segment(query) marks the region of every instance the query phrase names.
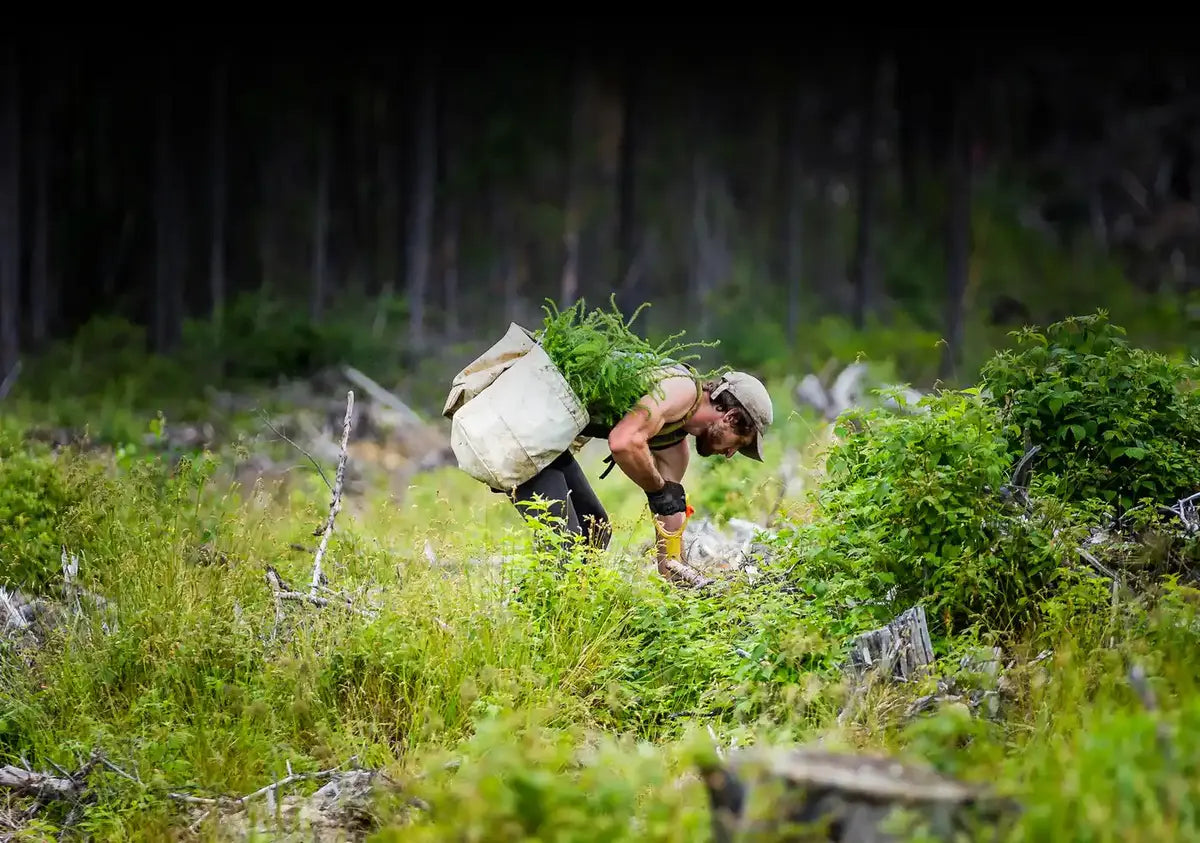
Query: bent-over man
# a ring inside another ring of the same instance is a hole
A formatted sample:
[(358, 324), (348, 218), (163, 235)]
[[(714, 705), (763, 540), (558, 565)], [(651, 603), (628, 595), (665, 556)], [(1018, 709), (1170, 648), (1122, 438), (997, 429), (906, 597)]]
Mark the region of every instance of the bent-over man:
[[(696, 452), (703, 457), (722, 455), (728, 459), (739, 453), (762, 462), (762, 437), (773, 421), (773, 406), (768, 392), (759, 380), (744, 372), (729, 372), (712, 381), (704, 382), (684, 365), (665, 370), (659, 394), (645, 396), (610, 429), (592, 423), (582, 431), (581, 438), (606, 438), (611, 452), (603, 477), (615, 465), (645, 492), (650, 508), (662, 531), (676, 533), (684, 522), (687, 506), (682, 480), (690, 459), (688, 436), (695, 437)], [(583, 473), (570, 448), (544, 470), (514, 490), (512, 498), (520, 511), (523, 503), (539, 495), (548, 500), (550, 513), (564, 520), (567, 531), (585, 536), (592, 545), (606, 548), (611, 537), (610, 519)], [(700, 578), (698, 573), (669, 565), (664, 542), (657, 541), (659, 572), (668, 579), (683, 577), (696, 584)]]

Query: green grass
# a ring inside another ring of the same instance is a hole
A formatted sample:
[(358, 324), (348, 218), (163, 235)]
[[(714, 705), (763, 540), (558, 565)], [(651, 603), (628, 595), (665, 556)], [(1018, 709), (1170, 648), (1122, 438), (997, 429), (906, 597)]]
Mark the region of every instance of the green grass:
[[(706, 795), (694, 771), (695, 750), (713, 733), (722, 744), (823, 739), (833, 747), (890, 751), (1015, 794), (1026, 807), (1016, 840), (1184, 840), (1195, 834), (1197, 682), (1190, 658), (1196, 644), (1194, 591), (1170, 590), (1154, 609), (1123, 601), (1113, 616), (1072, 609), (1067, 591), (1052, 626), (1005, 656), (1033, 656), (1034, 647), (1052, 647), (1055, 655), (1038, 667), (1016, 670), (997, 723), (950, 708), (908, 724), (903, 709), (930, 687), (876, 686), (845, 724), (835, 722), (847, 690), (832, 665), (841, 642), (807, 614), (802, 598), (743, 588), (707, 598), (672, 591), (658, 580), (643, 549), (651, 536), (642, 503), (619, 478), (597, 483), (619, 523), (612, 551), (559, 568), (540, 552), (507, 503), (450, 469), (424, 476), (398, 501), (381, 491), (348, 503), (330, 543), (326, 570), (332, 585), (379, 609), (376, 620), (290, 603), (277, 640), (270, 640), (275, 609), (262, 575), (269, 564), (297, 589), (310, 578), (312, 554), (289, 549), (292, 542), (313, 546), (328, 500), (320, 481), (298, 483), (289, 493), (225, 487), (219, 458), (176, 469), (139, 463), (124, 471), (89, 471), (87, 456), (59, 455), (54, 465), (80, 498), (59, 519), (60, 540), (79, 555), (85, 584), (116, 603), (115, 615), (93, 613), (25, 661), (6, 657), (0, 689), (0, 760), (73, 768), (96, 747), (141, 783), (105, 771), (92, 776), (95, 798), (76, 825), (97, 840), (163, 839), (191, 821), (167, 792), (240, 795), (294, 771), (313, 771), (348, 761), (385, 769), (401, 790), (380, 800), (378, 840), (705, 840), (709, 832)], [(770, 507), (772, 464), (785, 447), (803, 446), (808, 424), (796, 417), (760, 467), (741, 462), (694, 464), (687, 481), (702, 508), (754, 515)], [(1147, 665), (1162, 711), (1146, 711), (1124, 677), (1134, 657)], [(64, 818), (52, 805), (38, 815), (46, 830)], [(1155, 733), (1160, 722), (1173, 731), (1165, 754)], [(414, 795), (433, 808), (429, 813), (406, 806)], [(728, 488), (758, 489), (739, 500)]]
[[(855, 438), (853, 472), (842, 452), (827, 475), (824, 454), (840, 440), (789, 400), (793, 381), (772, 380), (778, 430), (766, 440), (766, 463), (693, 459), (683, 483), (699, 517), (779, 518), (778, 564), (759, 581), (704, 596), (673, 590), (655, 573), (645, 496), (617, 472), (599, 481), (603, 447), (586, 449), (581, 460), (616, 524), (614, 540), (606, 552), (574, 550), (566, 563), (537, 525), (522, 523), (512, 505), (452, 468), (419, 475), (403, 490), (382, 481), (345, 501), (323, 565), (331, 588), (350, 594), (375, 617), (288, 601), (281, 625), (264, 574), (271, 565), (293, 589), (305, 590), (330, 494), (304, 457), (277, 444), (272, 452), (293, 466), (279, 483), (233, 484), (239, 451), (262, 449), (263, 424), (252, 415), (223, 419), (223, 449), (172, 462), (126, 445), (156, 423), (157, 392), (134, 358), (123, 363), (129, 396), (82, 389), (93, 379), (82, 362), (67, 374), (81, 387), (40, 385), (0, 427), (0, 562), (21, 585), (53, 594), (62, 546), (79, 558), (82, 585), (109, 600), (31, 651), (5, 647), (0, 662), (0, 763), (76, 769), (97, 748), (129, 775), (97, 768), (73, 827), (97, 840), (185, 839), (196, 815), (168, 794), (241, 795), (295, 772), (356, 763), (385, 771), (392, 785), (376, 801), (374, 840), (708, 840), (709, 812), (696, 758), (720, 746), (821, 741), (827, 748), (891, 753), (1009, 793), (1024, 807), (1009, 840), (1166, 841), (1197, 839), (1200, 690), (1193, 662), (1200, 591), (1168, 579), (1116, 590), (1070, 566), (1044, 590), (1024, 591), (1022, 544), (977, 542), (979, 520), (995, 520), (994, 499), (973, 488), (1008, 464), (1000, 449), (980, 447), (987, 414), (950, 396), (925, 423), (882, 422)], [(878, 683), (857, 698), (852, 716), (838, 720), (851, 692), (839, 668), (849, 634), (877, 622), (861, 605), (891, 580), (912, 589), (918, 563), (939, 573), (937, 600), (962, 609), (980, 596), (984, 618), (945, 630), (931, 617), (939, 658), (934, 675), (910, 685)], [(28, 426), (98, 419), (115, 449), (57, 453), (21, 439)], [(968, 689), (1002, 691), (994, 719), (953, 703), (911, 719), (907, 707), (952, 673)], [(996, 642), (1013, 665), (1001, 687), (958, 670), (960, 655)], [(66, 806), (50, 804), (25, 825), (25, 839), (46, 839), (67, 819)], [(1055, 555), (1084, 514), (1049, 504), (1056, 524)], [(1127, 678), (1132, 665), (1144, 667), (1157, 702), (1148, 709)], [(780, 498), (779, 466), (792, 455), (800, 461), (790, 496)], [(212, 816), (197, 828), (201, 839), (222, 839)], [(1001, 612), (1030, 620), (1017, 630), (994, 622)], [(933, 504), (908, 507), (911, 489), (920, 489)], [(950, 541), (945, 501), (952, 501), (957, 539)], [(188, 390), (169, 396), (182, 411)], [(972, 553), (948, 556), (954, 542)]]

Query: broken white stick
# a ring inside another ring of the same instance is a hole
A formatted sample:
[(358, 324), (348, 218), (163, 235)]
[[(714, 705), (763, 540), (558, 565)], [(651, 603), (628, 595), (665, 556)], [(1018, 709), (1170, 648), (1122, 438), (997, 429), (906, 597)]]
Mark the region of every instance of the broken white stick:
[(351, 389), (347, 394), (347, 404), (339, 459), (329, 512), (324, 528), (320, 544), (316, 551), (311, 584), (311, 598), (315, 601), (321, 582), (321, 564), (334, 524), (336, 516), (340, 509), (341, 498), (348, 454), (348, 444), (354, 401), (354, 393)]

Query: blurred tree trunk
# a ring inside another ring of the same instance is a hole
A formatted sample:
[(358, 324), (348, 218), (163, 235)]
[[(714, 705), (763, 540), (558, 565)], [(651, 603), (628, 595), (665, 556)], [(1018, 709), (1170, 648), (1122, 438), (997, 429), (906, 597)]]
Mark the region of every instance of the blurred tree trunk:
[(438, 164), (441, 201), (437, 203), (438, 228), (440, 233), (440, 269), (444, 311), (443, 330), (448, 339), (453, 340), (460, 336), (461, 326), (459, 295), (459, 242), (460, 214), (458, 194), (459, 134), (460, 124), (455, 118), (455, 104), (450, 95), (450, 79), (445, 75), (441, 78), (442, 92), (438, 99)]
[(797, 343), (801, 316), (801, 302), (803, 290), (802, 264), (803, 240), (803, 200), (801, 187), (803, 178), (803, 147), (802, 126), (804, 122), (801, 107), (805, 94), (798, 79), (790, 77), (782, 89), (780, 106), (779, 179), (780, 202), (777, 224), (776, 273), (787, 290), (787, 335), (793, 344)]
[(811, 211), (806, 227), (807, 259), (810, 283), (809, 292), (815, 306), (822, 309), (831, 308), (841, 313), (841, 292), (846, 285), (848, 276), (847, 265), (843, 257), (843, 236), (834, 222), (836, 211), (833, 200), (834, 186), (838, 173), (832, 161), (830, 127), (835, 122), (832, 116), (835, 106), (834, 97), (828, 94), (820, 94), (813, 97), (813, 110), (806, 139), (808, 171), (812, 174), (806, 183), (811, 186), (811, 205), (805, 204)]
[(710, 297), (714, 284), (714, 227), (711, 210), (714, 188), (709, 149), (712, 135), (711, 120), (703, 88), (694, 88), (690, 98), (690, 145), (692, 150), (691, 243), (689, 309), (697, 323), (697, 330), (701, 336), (707, 336), (710, 325)]
[(897, 61), (896, 96), (896, 105), (898, 124), (898, 153), (902, 208), (911, 215), (917, 211), (918, 197), (920, 145), (919, 137), (922, 125), (924, 97), (916, 59), (906, 52), (902, 52)]
[(34, 195), (32, 245), (29, 286), (30, 298), (30, 340), (36, 348), (45, 342), (49, 335), (52, 319), (51, 314), (57, 298), (54, 292), (49, 260), (50, 246), (50, 186), (49, 182), (52, 144), (49, 120), (51, 103), (57, 101), (57, 88), (44, 76), (40, 93), (33, 105), (33, 189)]
[(156, 260), (153, 307), (154, 317), (154, 349), (162, 354), (175, 350), (181, 334), (183, 283), (181, 244), (182, 229), (179, 211), (181, 201), (174, 140), (172, 136), (174, 87), (170, 60), (165, 58), (160, 63), (156, 109), (155, 176)]
[(277, 187), (282, 180), (278, 175), (280, 167), (278, 161), (281, 153), (278, 128), (279, 116), (270, 114), (257, 140), (260, 151), (256, 160), (258, 178), (257, 237), (257, 249), (260, 272), (259, 295), (265, 298), (270, 294), (277, 280), (277, 231), (279, 227), (277, 209)]
[(945, 226), (947, 271), (946, 343), (943, 347), (941, 374), (942, 380), (951, 380), (957, 376), (962, 356), (964, 309), (969, 270), (971, 222), (971, 145), (972, 129), (969, 113), (967, 82), (960, 77), (953, 80), (950, 101), (950, 135), (946, 155), (948, 182), (948, 196)]
[(876, 308), (877, 282), (873, 239), (879, 176), (874, 160), (874, 149), (879, 123), (879, 82), (883, 66), (881, 53), (872, 47), (863, 69), (860, 103), (860, 124), (856, 164), (858, 192), (857, 229), (853, 276), (855, 288), (853, 315), (855, 327), (864, 328), (868, 317)]
[(442, 282), (445, 306), (444, 330), (447, 337), (453, 341), (461, 335), (462, 327), (459, 298), (459, 253), (458, 246), (460, 219), (459, 204), (455, 197), (451, 196), (445, 201), (444, 210), (441, 253), (442, 257)]
[[(329, 275), (330, 202), (332, 159), (332, 131), (328, 107), (319, 110), (316, 146), (316, 176), (313, 223), (312, 271), (310, 317), (315, 324), (323, 318), (328, 293)], [(323, 97), (322, 104), (327, 105), (327, 101)]]
[[(131, 208), (120, 206), (120, 154), (113, 143), (114, 123), (112, 115), (115, 99), (109, 92), (92, 87), (87, 93), (95, 97), (95, 106), (89, 122), (92, 134), (90, 141), (81, 138), (79, 154), (90, 177), (86, 186), (82, 186), (84, 193), (84, 203), (92, 217), (90, 225), (94, 239), (93, 249), (95, 265), (102, 267), (100, 275), (100, 300), (103, 306), (113, 301), (117, 296), (121, 256), (131, 214)], [(114, 236), (112, 224), (118, 217), (125, 221), (119, 236)]]
[(372, 263), (374, 277), (368, 282), (368, 290), (379, 299), (372, 331), (375, 337), (380, 337), (386, 325), (386, 307), (395, 290), (401, 270), (400, 258), (404, 224), (401, 210), (402, 200), (401, 150), (393, 138), (397, 129), (396, 102), (399, 98), (394, 85), (389, 83), (382, 86), (372, 104), (373, 128), (377, 138), (375, 170), (376, 186), (374, 210), (376, 229), (374, 259)]
[(404, 95), (404, 86), (395, 78), (386, 86), (380, 123), (377, 128), (381, 135), (378, 166), (383, 200), (379, 209), (378, 225), (381, 247), (377, 306), (371, 334), (379, 340), (387, 329), (390, 313), (397, 291), (403, 289), (406, 270), (406, 248), (411, 239), (409, 213), (414, 204), (410, 189), (414, 168), (408, 159), (414, 145), (410, 126), (413, 122), (412, 99)]
[(20, 314), (21, 226), (20, 222), (21, 146), (21, 84), (16, 47), (8, 46), (4, 56), (4, 83), (0, 93), (0, 382), (11, 372), (19, 359), (20, 349)]
[(585, 157), (587, 92), (590, 78), (590, 58), (584, 53), (575, 57), (572, 70), (569, 135), (567, 146), (567, 156), (564, 219), (564, 245), (565, 255), (560, 287), (560, 308), (565, 309), (571, 306), (579, 295), (580, 283), (580, 241), (583, 162)]
[(617, 275), (613, 289), (617, 291), (617, 304), (627, 318), (639, 304), (640, 281), (636, 251), (636, 169), (639, 151), (639, 124), (641, 116), (640, 99), (641, 67), (637, 56), (627, 55), (625, 59), (622, 102), (621, 138), (618, 180)]
[(409, 316), (409, 346), (414, 351), (423, 351), (426, 345), (425, 326), (426, 301), (431, 264), (433, 219), (435, 205), (436, 141), (436, 74), (433, 55), (426, 49), (421, 54), (416, 74), (417, 98), (414, 127), (415, 137), (415, 148), (411, 163), (413, 169), (412, 208), (409, 218), (407, 277)]
[(495, 180), (487, 188), (490, 209), (492, 238), (496, 246), (491, 285), (493, 289), (499, 288), (505, 320), (520, 321), (520, 298), (525, 279), (524, 273), (525, 267), (523, 249), (520, 243), (520, 233), (512, 201), (506, 201), (507, 189)]
[(378, 102), (372, 110), (375, 116), (373, 125), (379, 139), (376, 151), (376, 176), (377, 186), (375, 212), (375, 247), (374, 276), (367, 288), (373, 293), (378, 293), (388, 281), (393, 283), (399, 272), (397, 240), (394, 234), (400, 227), (399, 218), (399, 195), (400, 181), (397, 168), (399, 153), (391, 137), (393, 94), (390, 87), (385, 87), (378, 93)]
[(211, 237), (209, 267), (210, 303), (219, 350), (223, 329), (226, 293), (227, 263), (227, 205), (228, 183), (227, 145), (228, 105), (228, 60), (222, 55), (214, 69), (212, 83), (211, 187)]

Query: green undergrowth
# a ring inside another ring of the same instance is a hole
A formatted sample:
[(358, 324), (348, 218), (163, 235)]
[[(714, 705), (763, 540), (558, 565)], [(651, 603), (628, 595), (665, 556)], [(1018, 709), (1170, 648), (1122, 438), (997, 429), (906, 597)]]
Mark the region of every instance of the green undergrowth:
[(1018, 347), (997, 353), (983, 368), (981, 385), (991, 393), (994, 403), (1002, 406), (1006, 438), (1013, 452), (1029, 441), (1040, 444), (1044, 493), (1070, 502), (1095, 499), (1127, 509), (1143, 498), (1173, 502), (1200, 489), (1200, 464), (1195, 457), (1200, 444), (1200, 393), (1194, 387), (1200, 380), (1200, 366), (1130, 345), (1123, 327), (1111, 323), (1103, 311), (1089, 316), (1064, 320), (1043, 331), (1028, 328), (1017, 333)]
[[(1050, 328), (1061, 366), (1016, 388), (940, 392), (902, 414), (881, 408), (847, 414), (828, 441), (781, 398), (765, 464), (694, 460), (684, 484), (701, 517), (777, 518), (771, 556), (723, 589), (697, 593), (671, 589), (654, 571), (644, 497), (618, 476), (593, 481), (617, 523), (613, 545), (602, 553), (563, 544), (542, 520), (519, 521), (510, 505), (451, 469), (422, 475), (400, 496), (376, 489), (346, 500), (324, 558), (326, 608), (288, 600), (278, 608), (265, 578), (269, 565), (293, 591), (307, 591), (329, 492), (315, 475), (286, 487), (230, 485), (227, 454), (113, 463), (97, 453), (30, 445), (9, 422), (0, 441), (0, 505), (10, 514), (0, 550), (11, 586), (56, 595), (63, 549), (78, 560), (80, 585), (109, 601), (55, 626), (38, 645), (9, 636), (0, 661), (0, 762), (74, 770), (97, 748), (119, 768), (92, 772), (90, 801), (72, 816), (76, 830), (99, 840), (175, 839), (195, 818), (172, 794), (241, 795), (287, 775), (353, 763), (384, 770), (390, 783), (375, 803), (375, 840), (708, 840), (710, 818), (697, 758), (732, 746), (821, 742), (826, 749), (888, 753), (999, 790), (1023, 808), (1006, 840), (1159, 841), (1195, 839), (1198, 832), (1200, 691), (1191, 658), (1200, 640), (1200, 593), (1189, 578), (1194, 549), (1165, 522), (1129, 541), (1157, 561), (1125, 567), (1101, 546), (1091, 552), (1122, 572), (1115, 586), (1077, 553), (1093, 526), (1111, 526), (1114, 509), (1103, 493), (1062, 494), (1072, 476), (1093, 479), (1100, 454), (1064, 447), (1083, 408), (1108, 407), (1107, 429), (1137, 432), (1113, 481), (1146, 475), (1148, 461), (1173, 459), (1163, 440), (1185, 441), (1200, 426), (1179, 369), (1119, 347), (1104, 356), (1074, 341), (1073, 323)], [(909, 683), (876, 681), (855, 689), (843, 669), (852, 638), (917, 603), (925, 608), (937, 657), (932, 672)], [(1127, 424), (1099, 376), (1128, 366), (1130, 380), (1159, 390)], [(807, 480), (785, 500), (771, 479), (788, 453), (807, 455)], [(1039, 444), (1029, 504), (1007, 485), (1022, 453)], [(25, 827), (29, 839), (43, 839), (67, 819), (67, 807), (51, 803)], [(937, 689), (937, 680), (956, 681), (955, 695), (917, 715), (909, 706)], [(969, 661), (994, 645), (1007, 668), (999, 680)], [(1192, 481), (1182, 472), (1149, 491), (1167, 499)], [(371, 618), (340, 607), (333, 591), (348, 594)], [(218, 839), (215, 816), (197, 827), (201, 838)], [(1030, 372), (1002, 356), (993, 371)], [(1129, 677), (1144, 671), (1152, 700)], [(599, 452), (582, 458), (593, 479)]]

